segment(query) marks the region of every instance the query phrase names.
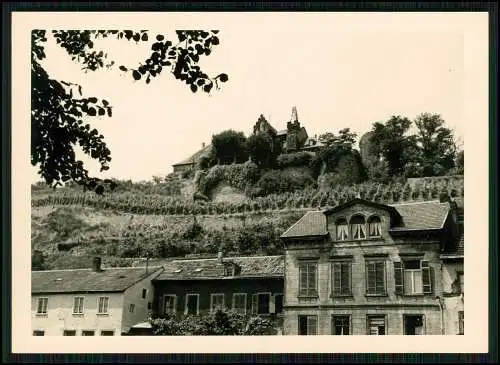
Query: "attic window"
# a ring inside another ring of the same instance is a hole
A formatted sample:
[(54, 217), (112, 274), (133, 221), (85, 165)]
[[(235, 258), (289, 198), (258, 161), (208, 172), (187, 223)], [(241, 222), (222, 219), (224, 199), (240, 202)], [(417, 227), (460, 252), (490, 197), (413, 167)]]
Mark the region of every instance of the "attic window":
[(179, 269), (174, 271), (176, 273), (180, 273), (182, 270), (183, 269)]
[(125, 278), (127, 276), (123, 275), (120, 275), (119, 278)]

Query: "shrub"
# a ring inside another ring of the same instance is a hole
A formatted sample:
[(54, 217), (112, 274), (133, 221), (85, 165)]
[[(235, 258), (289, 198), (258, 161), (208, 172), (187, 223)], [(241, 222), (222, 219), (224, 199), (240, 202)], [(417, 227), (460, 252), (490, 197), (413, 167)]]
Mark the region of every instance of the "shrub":
[(151, 323), (154, 335), (178, 336), (181, 335), (270, 335), (275, 324), (271, 320), (257, 316), (249, 316), (230, 311), (222, 310), (218, 310), (213, 313), (209, 313), (204, 315), (191, 316), (187, 316), (181, 319), (177, 319), (171, 315), (163, 317), (151, 319)]
[(219, 183), (224, 182), (237, 189), (244, 190), (258, 179), (259, 175), (259, 170), (256, 164), (248, 161), (242, 164), (224, 165), (217, 165), (213, 167), (205, 174), (199, 173), (195, 182), (197, 184), (198, 190), (201, 193), (208, 196), (212, 189), (216, 187)]
[(310, 167), (312, 161), (315, 155), (314, 153), (306, 151), (299, 151), (301, 152), (289, 153), (280, 155), (277, 159), (277, 166), (282, 169), (288, 167)]
[(257, 191), (253, 191), (254, 193), (258, 191), (262, 195), (268, 195), (274, 193), (278, 193), (291, 192), (304, 189), (308, 187), (315, 186), (316, 182), (308, 171), (296, 169), (288, 169), (283, 171), (277, 170), (270, 170), (264, 173), (256, 185)]

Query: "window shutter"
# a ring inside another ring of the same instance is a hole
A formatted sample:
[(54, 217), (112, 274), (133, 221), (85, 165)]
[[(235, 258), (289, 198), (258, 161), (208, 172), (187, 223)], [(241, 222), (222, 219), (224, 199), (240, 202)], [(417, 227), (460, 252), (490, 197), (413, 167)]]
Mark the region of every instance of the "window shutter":
[(307, 272), (307, 267), (304, 263), (304, 265), (301, 265), (299, 270), (300, 272), (300, 281), (299, 286), (300, 290), (299, 294), (302, 295), (306, 295), (307, 293), (307, 277), (308, 279)]
[(429, 262), (427, 261), (422, 260), (421, 263), (422, 275), (423, 291), (426, 295), (427, 294), (433, 293), (432, 292), (431, 268), (429, 266)]
[(273, 295), (269, 294), (270, 300), (269, 309), (269, 313), (275, 313), (275, 295)]
[(402, 295), (404, 291), (403, 270), (403, 266), (401, 262), (394, 262), (395, 282), (395, 291), (397, 295)]
[(341, 292), (341, 263), (337, 262), (336, 262), (334, 263), (333, 264), (333, 281), (332, 279), (333, 287), (333, 293), (336, 294), (340, 294)]
[(252, 297), (252, 313), (255, 314), (257, 313), (258, 309), (258, 294), (253, 294)]

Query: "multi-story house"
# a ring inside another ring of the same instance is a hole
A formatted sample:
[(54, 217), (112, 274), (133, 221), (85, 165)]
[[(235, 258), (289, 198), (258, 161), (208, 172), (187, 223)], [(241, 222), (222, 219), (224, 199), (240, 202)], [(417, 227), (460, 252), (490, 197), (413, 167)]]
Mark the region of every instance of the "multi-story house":
[(329, 210), (308, 212), (282, 235), (285, 247), (284, 335), (395, 335), (444, 334), (445, 330), (442, 300), (443, 296), (441, 252), (459, 237), (450, 203), (436, 201), (389, 205), (355, 199)]
[(153, 291), (151, 280), (161, 273), (162, 268), (154, 267), (146, 268), (142, 267), (124, 268), (101, 268), (101, 258), (96, 258), (92, 269), (32, 271), (32, 331), (35, 336), (55, 335), (72, 336), (119, 336), (127, 333), (134, 324), (147, 320), (152, 309)]
[(284, 273), (283, 256), (225, 257), (220, 252), (217, 258), (191, 259), (179, 259), (170, 261), (163, 272), (153, 280), (155, 291), (155, 300), (154, 305), (156, 315), (161, 316), (167, 314), (174, 315), (178, 318), (188, 315), (201, 315), (218, 309), (233, 310), (241, 313), (250, 315), (254, 314), (266, 316), (275, 321), (277, 334), (281, 332), (283, 301), (283, 279)]

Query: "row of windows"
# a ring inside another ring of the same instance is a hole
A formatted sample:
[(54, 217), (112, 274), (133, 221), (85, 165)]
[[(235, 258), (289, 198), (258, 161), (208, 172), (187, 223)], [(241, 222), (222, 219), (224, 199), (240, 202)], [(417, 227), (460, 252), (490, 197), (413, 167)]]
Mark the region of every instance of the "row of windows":
[[(403, 335), (425, 335), (425, 330), (424, 323), (425, 319), (424, 315), (405, 315), (403, 317)], [(388, 324), (386, 315), (366, 315), (366, 335), (387, 335)], [(331, 319), (331, 335), (353, 335), (351, 316), (349, 315), (333, 315)], [(299, 315), (298, 320), (298, 335), (318, 335), (318, 319), (317, 315)], [(464, 311), (458, 312), (459, 334), (464, 335)]]
[[(428, 261), (411, 259), (400, 262), (394, 262), (395, 288), (396, 295), (407, 295), (432, 294), (432, 280), (431, 269)], [(366, 295), (387, 295), (386, 264), (386, 259), (367, 259), (365, 262)], [(331, 262), (331, 292), (332, 296), (352, 296), (352, 260), (345, 260), (335, 260)], [(301, 262), (299, 265), (299, 296), (314, 297), (318, 296), (317, 262)]]
[(335, 222), (336, 229), (335, 236), (337, 241), (353, 240), (357, 240), (369, 238), (376, 238), (382, 236), (382, 228), (381, 219), (377, 216), (370, 216), (367, 221), (362, 215), (356, 215), (351, 218), (349, 222), (344, 218), (338, 218)]
[[(78, 315), (84, 313), (84, 309), (85, 297), (81, 296), (77, 296), (73, 298), (73, 314)], [(109, 296), (102, 296), (97, 298), (97, 302), (98, 314), (108, 314), (109, 300)], [(37, 314), (47, 314), (48, 306), (48, 297), (38, 297)], [(142, 299), (145, 299), (147, 295), (147, 289), (142, 289)], [(132, 312), (134, 311), (135, 305), (132, 303), (129, 307), (129, 311)], [(148, 309), (151, 309), (149, 302), (148, 304)]]
[[(78, 296), (73, 298), (73, 314), (84, 314), (84, 307), (85, 297)], [(108, 314), (109, 301), (109, 297), (104, 296), (97, 298), (98, 304), (98, 309), (97, 314)], [(37, 310), (36, 314), (47, 314), (48, 306), (48, 297), (39, 297), (38, 300)]]
[[(96, 331), (94, 330), (82, 330), (81, 332), (81, 336), (95, 336)], [(100, 336), (114, 336), (114, 330), (101, 330), (100, 332)], [(69, 330), (63, 330), (63, 336), (76, 336), (76, 330), (71, 330), (67, 329)], [(33, 331), (33, 336), (45, 336), (45, 331), (43, 330), (37, 330)]]
[[(283, 309), (283, 294), (274, 294), (274, 309), (272, 306), (272, 297), (271, 293), (258, 293), (252, 295), (251, 310), (253, 314), (258, 314), (281, 313)], [(184, 312), (185, 315), (199, 315), (199, 294), (186, 294)], [(246, 314), (247, 310), (247, 293), (234, 293), (232, 297), (231, 308), (233, 310), (240, 313)], [(178, 311), (177, 304), (177, 295), (169, 294), (163, 296), (163, 314), (174, 314)], [(210, 294), (210, 311), (215, 311), (218, 309), (224, 309), (229, 307), (225, 301), (225, 294), (221, 293)]]

